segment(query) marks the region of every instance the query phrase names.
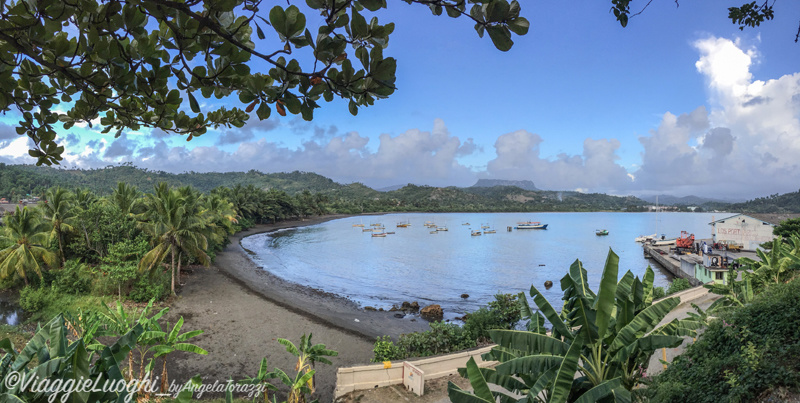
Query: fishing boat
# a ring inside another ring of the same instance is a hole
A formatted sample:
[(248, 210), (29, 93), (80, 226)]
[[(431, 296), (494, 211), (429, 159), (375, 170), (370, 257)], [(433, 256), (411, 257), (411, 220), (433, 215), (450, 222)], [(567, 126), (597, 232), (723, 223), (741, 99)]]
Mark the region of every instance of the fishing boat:
[(643, 243), (648, 242), (654, 239), (657, 235), (655, 233), (651, 235), (642, 235), (636, 238), (635, 239), (636, 242)]
[(436, 234), (439, 232), (435, 230), (434, 231), (430, 231), (431, 234)]
[(481, 225), (481, 229), (487, 229), (491, 227), (488, 225)]
[(373, 223), (371, 224), (370, 225), (370, 226), (375, 227), (380, 227), (383, 225), (380, 223)]
[(601, 230), (596, 230), (596, 234), (597, 236), (601, 236), (608, 235), (609, 234), (608, 230), (603, 229)]
[(547, 229), (548, 224), (542, 224), (539, 222), (526, 221), (528, 222), (518, 222), (516, 227), (514, 228), (517, 229)]
[(410, 226), (411, 225), (410, 222), (398, 222), (396, 225), (397, 228), (406, 228)]
[(362, 224), (354, 224), (351, 226), (356, 227), (364, 227), (364, 225)]
[(486, 229), (482, 232), (485, 234), (495, 234), (496, 232), (496, 230), (492, 229)]
[(387, 234), (383, 232), (379, 232), (381, 233), (372, 233), (372, 237), (386, 237)]
[(480, 231), (476, 231), (474, 230), (471, 232), (471, 236), (480, 236), (481, 234), (481, 232)]
[(448, 231), (448, 228), (445, 226), (441, 227), (437, 227), (436, 231), (444, 232)]
[(388, 235), (389, 234), (395, 234), (395, 232), (391, 231), (393, 232), (386, 232), (384, 233)]
[(364, 228), (363, 227), (362, 232), (371, 232), (374, 230), (371, 228)]
[(465, 226), (467, 226), (471, 224), (469, 222), (465, 222), (461, 224)]

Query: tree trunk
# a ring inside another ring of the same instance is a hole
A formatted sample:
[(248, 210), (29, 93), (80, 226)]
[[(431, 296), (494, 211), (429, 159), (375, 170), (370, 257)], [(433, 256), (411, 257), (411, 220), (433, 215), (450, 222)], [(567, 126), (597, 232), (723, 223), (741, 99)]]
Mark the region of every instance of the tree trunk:
[(165, 393), (168, 392), (169, 383), (168, 382), (167, 363), (167, 359), (165, 354), (163, 361), (162, 375), (161, 384), (161, 393)]
[(178, 256), (177, 275), (177, 284), (180, 288), (181, 284), (181, 265), (182, 253), (179, 253)]
[(59, 248), (61, 256), (62, 266), (62, 268), (65, 263), (65, 257), (63, 247), (62, 235), (60, 229), (56, 230), (56, 232), (58, 239)]
[(176, 295), (175, 286), (175, 256), (174, 249), (172, 249), (170, 253), (171, 253), (171, 291), (173, 296)]

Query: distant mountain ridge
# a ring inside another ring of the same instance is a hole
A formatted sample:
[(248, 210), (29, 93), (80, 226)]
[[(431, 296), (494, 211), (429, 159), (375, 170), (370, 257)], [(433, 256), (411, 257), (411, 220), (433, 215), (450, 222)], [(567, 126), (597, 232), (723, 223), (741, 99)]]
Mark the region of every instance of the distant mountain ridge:
[(532, 181), (528, 180), (513, 180), (491, 179), (479, 179), (472, 187), (484, 187), (489, 188), (499, 186), (512, 186), (520, 188), (524, 190), (533, 191), (537, 191), (539, 190)]

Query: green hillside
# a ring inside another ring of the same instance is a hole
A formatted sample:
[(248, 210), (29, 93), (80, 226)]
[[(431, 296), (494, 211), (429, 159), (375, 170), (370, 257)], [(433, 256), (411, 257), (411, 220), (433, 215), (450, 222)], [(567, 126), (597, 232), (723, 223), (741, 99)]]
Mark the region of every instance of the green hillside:
[(109, 194), (118, 182), (125, 182), (149, 193), (158, 182), (165, 182), (172, 186), (190, 185), (204, 193), (221, 186), (251, 185), (261, 189), (277, 189), (295, 195), (305, 190), (326, 195), (331, 212), (354, 213), (393, 211), (467, 212), (586, 211), (635, 211), (647, 202), (631, 196), (621, 197), (595, 193), (589, 194), (565, 191), (539, 191), (525, 190), (515, 186), (475, 187), (462, 188), (454, 187), (439, 187), (408, 185), (394, 191), (379, 192), (360, 183), (340, 184), (326, 177), (311, 172), (271, 173), (267, 174), (252, 170), (247, 172), (205, 173), (190, 172), (177, 174), (142, 169), (129, 165), (110, 166), (105, 168), (88, 170), (60, 169), (27, 165), (10, 165), (0, 164), (0, 196), (14, 201), (29, 195), (40, 196), (47, 188), (58, 185), (69, 188), (87, 188), (101, 195)]

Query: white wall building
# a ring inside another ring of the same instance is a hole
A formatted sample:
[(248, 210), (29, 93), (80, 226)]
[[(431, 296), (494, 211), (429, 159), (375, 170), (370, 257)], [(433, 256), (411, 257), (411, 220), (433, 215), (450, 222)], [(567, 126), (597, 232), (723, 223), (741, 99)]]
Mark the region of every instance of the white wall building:
[(770, 242), (776, 237), (773, 234), (773, 228), (777, 225), (742, 214), (732, 216), (711, 222), (713, 238), (714, 243), (720, 242), (735, 243), (741, 245), (744, 249), (751, 250), (755, 250), (761, 243)]

